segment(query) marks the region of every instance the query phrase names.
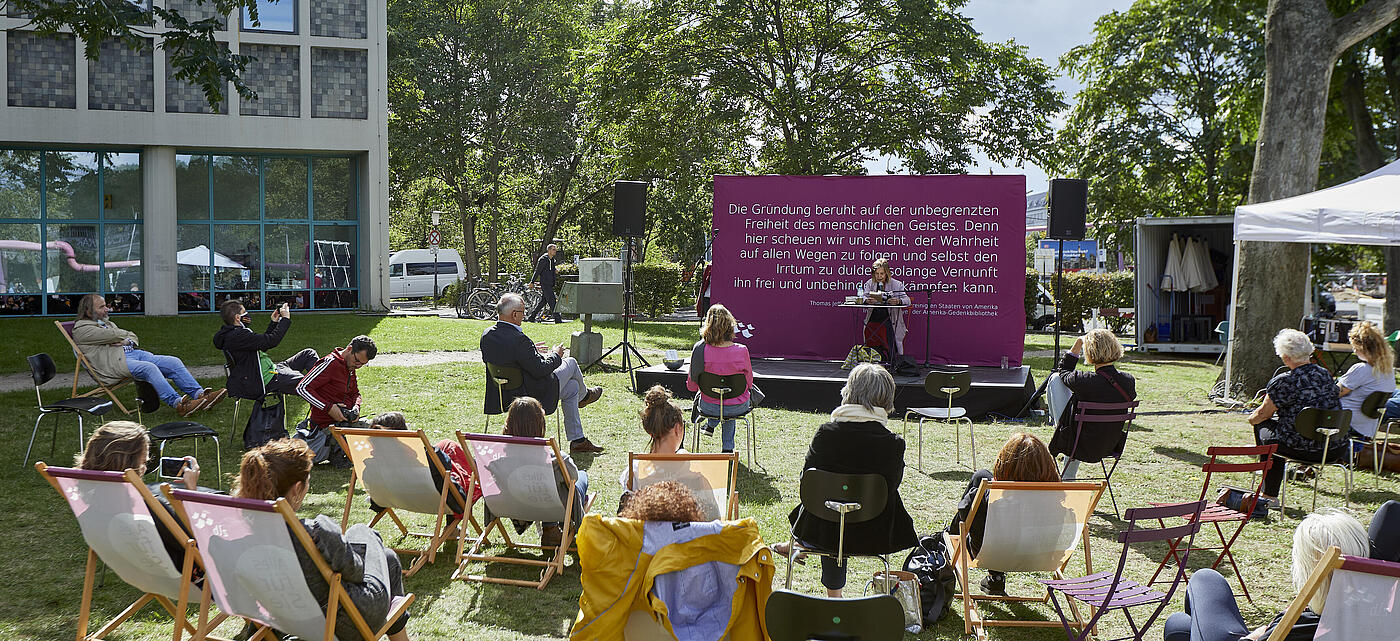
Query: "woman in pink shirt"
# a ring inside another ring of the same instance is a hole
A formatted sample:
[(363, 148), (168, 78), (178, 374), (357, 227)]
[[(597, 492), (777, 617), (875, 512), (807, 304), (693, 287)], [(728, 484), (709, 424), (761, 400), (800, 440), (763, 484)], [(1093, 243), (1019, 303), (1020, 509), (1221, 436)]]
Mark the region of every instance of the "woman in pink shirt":
[[(719, 375), (745, 374), (746, 387), (740, 395), (724, 399), (723, 416), (739, 416), (750, 410), (750, 389), (753, 383), (753, 374), (747, 346), (733, 342), (737, 323), (732, 315), (722, 304), (715, 304), (709, 308), (700, 331), (703, 340), (696, 343), (692, 355), (686, 388), (693, 392), (699, 391), (698, 381), (701, 371)], [(722, 451), (726, 453), (734, 452), (735, 443), (735, 421), (727, 418), (723, 421), (722, 436)], [(696, 402), (704, 415), (714, 416), (720, 415), (720, 399), (703, 394), (698, 394)], [(706, 434), (712, 434), (720, 419), (709, 419), (704, 429)]]

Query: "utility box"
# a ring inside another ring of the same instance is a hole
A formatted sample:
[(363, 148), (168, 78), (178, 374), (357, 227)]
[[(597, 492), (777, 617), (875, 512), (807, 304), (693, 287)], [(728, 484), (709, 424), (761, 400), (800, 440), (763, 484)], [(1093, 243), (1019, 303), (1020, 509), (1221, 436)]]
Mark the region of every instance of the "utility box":
[(618, 258), (580, 258), (575, 261), (578, 266), (579, 281), (587, 283), (623, 283), (624, 265), (622, 260)]
[(621, 282), (565, 282), (562, 286), (558, 302), (557, 311), (568, 314), (621, 314), (623, 310), (623, 286)]
[(573, 332), (571, 336), (570, 347), (571, 354), (582, 367), (586, 367), (600, 359), (602, 355), (602, 343), (603, 339), (601, 333), (584, 330)]

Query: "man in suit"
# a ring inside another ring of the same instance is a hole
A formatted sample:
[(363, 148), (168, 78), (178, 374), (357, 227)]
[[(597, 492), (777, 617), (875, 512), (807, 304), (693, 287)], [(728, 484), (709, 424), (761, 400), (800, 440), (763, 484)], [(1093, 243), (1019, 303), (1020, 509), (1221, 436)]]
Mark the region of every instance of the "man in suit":
[(604, 391), (601, 386), (587, 387), (576, 359), (565, 356), (565, 349), (562, 343), (551, 349), (547, 345), (535, 343), (524, 334), (521, 325), (525, 318), (525, 304), (520, 295), (509, 293), (502, 296), (497, 304), (498, 322), (484, 332), (480, 344), (484, 362), (517, 368), (522, 371), (523, 384), (515, 389), (502, 391), (501, 395), (486, 394), (486, 412), (499, 413), (517, 396), (530, 396), (539, 401), (547, 413), (553, 413), (561, 404), (566, 435), (570, 442), (570, 453), (595, 453), (604, 450), (585, 437), (578, 410), (599, 399)]
[(539, 303), (529, 314), (529, 320), (533, 322), (540, 319), (542, 310), (548, 306), (548, 316), (552, 317), (555, 323), (562, 323), (562, 318), (556, 311), (556, 295), (554, 290), (556, 279), (557, 269), (553, 260), (558, 248), (556, 244), (551, 243), (547, 247), (546, 252), (539, 257), (531, 282), (538, 281), (542, 296)]

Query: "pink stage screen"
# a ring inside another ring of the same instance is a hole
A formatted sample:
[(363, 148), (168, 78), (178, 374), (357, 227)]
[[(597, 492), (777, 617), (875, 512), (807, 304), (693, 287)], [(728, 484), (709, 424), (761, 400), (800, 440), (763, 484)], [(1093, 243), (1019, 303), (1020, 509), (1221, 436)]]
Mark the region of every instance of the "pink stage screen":
[(934, 176), (715, 176), (713, 221), (715, 227), (712, 302), (725, 304), (741, 322), (739, 341), (747, 345), (754, 356), (825, 360), (843, 358), (860, 339), (865, 310), (836, 307), (869, 278), (869, 267), (877, 257), (889, 258), (894, 278), (903, 282), (915, 304), (903, 314), (908, 328), (904, 354), (921, 363), (925, 356), (925, 331), (930, 336), (928, 354), (933, 362), (985, 366), (1020, 366), (1024, 346), (1025, 220), (1025, 176), (938, 175)]

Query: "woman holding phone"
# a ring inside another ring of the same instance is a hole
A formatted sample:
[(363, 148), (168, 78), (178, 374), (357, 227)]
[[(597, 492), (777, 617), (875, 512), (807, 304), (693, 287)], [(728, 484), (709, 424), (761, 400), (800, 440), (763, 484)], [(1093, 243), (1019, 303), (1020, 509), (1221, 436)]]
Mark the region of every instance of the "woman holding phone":
[(229, 371), (226, 389), (232, 397), (244, 399), (260, 399), (269, 394), (294, 394), (303, 376), (319, 359), (319, 354), (313, 348), (306, 348), (285, 360), (275, 363), (267, 354), (278, 346), (290, 328), (290, 307), (286, 302), (272, 311), (270, 323), (264, 333), (255, 333), (250, 327), (252, 320), (241, 300), (231, 299), (219, 306), (223, 325), (213, 338), (213, 345), (225, 353)]

